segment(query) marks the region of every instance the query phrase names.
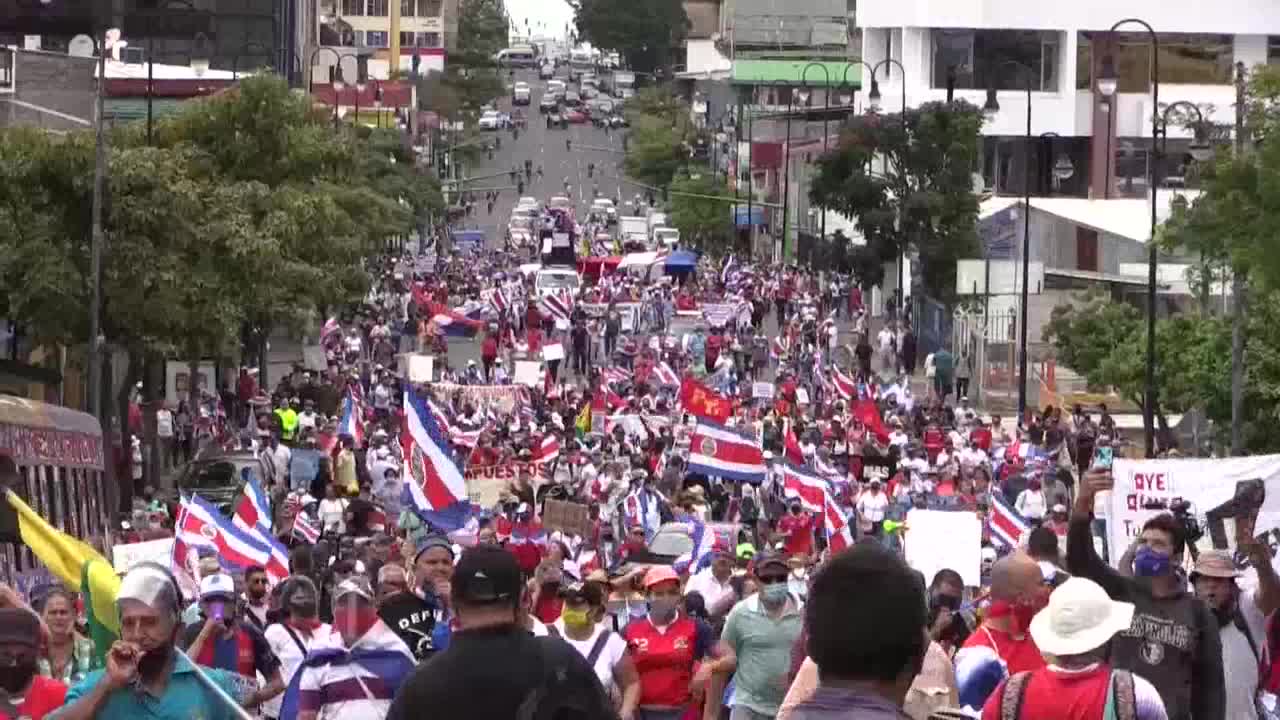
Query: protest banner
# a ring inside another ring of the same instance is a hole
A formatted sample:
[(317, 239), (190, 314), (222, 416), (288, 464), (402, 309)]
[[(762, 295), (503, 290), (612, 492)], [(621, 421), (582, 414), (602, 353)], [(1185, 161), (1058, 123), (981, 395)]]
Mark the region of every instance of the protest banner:
[(518, 475), (537, 476), (542, 469), (537, 463), (523, 462), (511, 462), (499, 465), (479, 466), (467, 466), (464, 473), (469, 499), (474, 503), (484, 508), (492, 508), (497, 504), (503, 491), (508, 488)]
[(544, 381), (543, 367), (541, 361), (531, 360), (519, 360), (515, 362), (515, 370), (513, 379), (514, 383), (520, 385), (528, 387), (540, 387)]
[(1115, 459), (1113, 469), (1114, 487), (1106, 501), (1110, 561), (1115, 564), (1149, 518), (1185, 502), (1187, 515), (1195, 520), (1205, 532), (1197, 546), (1202, 549), (1214, 548), (1235, 551), (1234, 518), (1242, 514), (1252, 515), (1253, 508), (1258, 510), (1253, 532), (1255, 536), (1263, 536), (1280, 527), (1280, 454), (1248, 457), (1211, 459), (1133, 460)]
[(682, 383), (680, 394), (680, 402), (684, 409), (695, 415), (708, 418), (717, 423), (723, 424), (732, 412), (732, 403), (701, 383), (686, 377)]
[(432, 387), (438, 395), (444, 397), (451, 396), (455, 393), (460, 393), (464, 399), (479, 407), (492, 407), (501, 412), (511, 412), (514, 408), (521, 393), (527, 393), (528, 389), (524, 387), (515, 385), (465, 385), (450, 383), (434, 383)]
[(925, 578), (932, 578), (940, 570), (949, 568), (959, 573), (966, 586), (981, 587), (981, 548), (982, 522), (975, 513), (912, 509), (907, 514), (904, 540), (906, 561), (914, 569), (921, 572)]
[(589, 507), (584, 504), (552, 499), (547, 499), (544, 504), (541, 520), (544, 528), (551, 531), (558, 530), (566, 534), (573, 534), (582, 537), (589, 537), (592, 524), (589, 515)]
[(173, 552), (174, 538), (169, 538), (124, 544), (115, 544), (112, 548), (112, 561), (114, 569), (119, 573), (125, 573), (136, 565), (143, 562), (155, 562), (165, 567), (169, 567)]

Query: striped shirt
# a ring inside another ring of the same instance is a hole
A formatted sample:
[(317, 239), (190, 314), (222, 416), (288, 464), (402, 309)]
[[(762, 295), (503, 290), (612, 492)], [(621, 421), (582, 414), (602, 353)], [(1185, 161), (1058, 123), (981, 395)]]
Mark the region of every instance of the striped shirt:
[[(383, 678), (355, 663), (304, 668), (299, 683), (299, 711), (317, 712), (317, 720), (375, 720), (386, 717), (397, 688)], [(410, 650), (394, 631), (379, 620), (357, 643), (357, 647), (401, 651), (411, 658)]]

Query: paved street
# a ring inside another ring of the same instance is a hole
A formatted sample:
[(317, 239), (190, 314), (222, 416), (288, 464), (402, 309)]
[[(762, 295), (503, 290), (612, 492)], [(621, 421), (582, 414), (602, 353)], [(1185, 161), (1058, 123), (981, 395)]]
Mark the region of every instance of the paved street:
[[(579, 219), (583, 219), (591, 203), (593, 190), (598, 188), (601, 196), (615, 199), (633, 197), (638, 188), (618, 181), (622, 156), (622, 137), (625, 129), (606, 131), (590, 124), (570, 125), (568, 129), (547, 129), (543, 115), (538, 112), (538, 105), (547, 83), (538, 79), (536, 70), (517, 70), (516, 80), (528, 81), (533, 89), (531, 104), (520, 108), (528, 118), (528, 129), (521, 131), (515, 141), (510, 130), (490, 133), (501, 137), (502, 147), (489, 158), (483, 154), (477, 167), (464, 168), (465, 177), (483, 178), (465, 185), (466, 190), (510, 186), (511, 182), (506, 172), (518, 167), (522, 173), (525, 160), (530, 160), (535, 171), (532, 181), (526, 183), (524, 195), (534, 197), (544, 204), (551, 196), (563, 194), (566, 180), (571, 186), (570, 197), (574, 202)], [(475, 192), (476, 205), (474, 214), (462, 224), (465, 228), (484, 230), (491, 248), (502, 239), (508, 220), (520, 194), (513, 188), (503, 191), (492, 213), (488, 213), (482, 192)], [(510, 96), (505, 96), (498, 104), (500, 110), (510, 113), (513, 109)], [(593, 179), (588, 177), (588, 167), (592, 163), (596, 165)], [(562, 68), (559, 78), (567, 82), (567, 68)], [(571, 139), (574, 147), (566, 152), (565, 139)], [(540, 180), (535, 172), (541, 166), (544, 175)], [(589, 149), (610, 147), (613, 151)], [(505, 173), (494, 177), (485, 177), (495, 173)]]

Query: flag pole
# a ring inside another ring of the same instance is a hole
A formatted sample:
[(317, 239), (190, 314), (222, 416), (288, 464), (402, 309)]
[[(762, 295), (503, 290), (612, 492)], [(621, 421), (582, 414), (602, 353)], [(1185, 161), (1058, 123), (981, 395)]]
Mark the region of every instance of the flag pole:
[(241, 706), (239, 702), (230, 695), (221, 687), (196, 663), (182, 650), (176, 647), (174, 649), (178, 656), (189, 663), (194, 673), (201, 682), (208, 689), (219, 699), (232, 709), (233, 714), (241, 720), (255, 720), (254, 716)]

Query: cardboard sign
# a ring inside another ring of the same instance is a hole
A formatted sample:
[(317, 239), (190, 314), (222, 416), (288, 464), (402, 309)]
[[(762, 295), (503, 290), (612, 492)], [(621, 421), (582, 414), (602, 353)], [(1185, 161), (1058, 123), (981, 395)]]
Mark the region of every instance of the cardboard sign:
[(514, 383), (532, 388), (540, 387), (543, 383), (544, 375), (542, 367), (542, 362), (538, 361), (520, 360), (515, 362), (515, 370), (513, 380)]
[(810, 399), (807, 390), (801, 387), (796, 389), (796, 400), (797, 404), (810, 404)]
[(406, 355), (407, 375), (411, 383), (419, 384), (432, 382), (434, 377), (434, 357), (430, 355), (414, 354)]
[(585, 504), (549, 499), (545, 501), (541, 519), (544, 528), (550, 531), (558, 530), (567, 534), (572, 534), (584, 537), (590, 534), (592, 524), (589, 515), (589, 508)]
[(463, 471), (470, 501), (484, 508), (491, 508), (498, 504), (501, 494), (519, 474), (537, 477), (542, 467), (534, 463), (522, 462), (512, 462), (500, 465), (480, 466), (469, 466)]
[(168, 538), (134, 543), (113, 545), (112, 552), (112, 561), (114, 569), (118, 572), (122, 573), (126, 572), (136, 565), (143, 562), (156, 562), (168, 568), (172, 559), (174, 539)]
[(562, 343), (547, 344), (543, 348), (543, 359), (547, 361), (562, 360), (565, 358), (565, 351)]
[(927, 578), (931, 578), (940, 570), (946, 568), (952, 569), (959, 573), (966, 586), (981, 587), (981, 545), (982, 523), (975, 513), (911, 509), (907, 514), (905, 538), (905, 559), (912, 568), (921, 572)]
[(752, 386), (752, 398), (769, 400), (773, 399), (775, 392), (775, 388), (773, 383), (765, 382), (754, 382)]

